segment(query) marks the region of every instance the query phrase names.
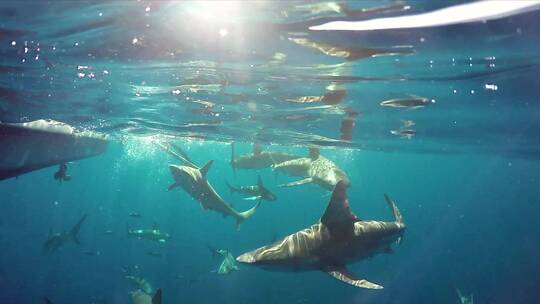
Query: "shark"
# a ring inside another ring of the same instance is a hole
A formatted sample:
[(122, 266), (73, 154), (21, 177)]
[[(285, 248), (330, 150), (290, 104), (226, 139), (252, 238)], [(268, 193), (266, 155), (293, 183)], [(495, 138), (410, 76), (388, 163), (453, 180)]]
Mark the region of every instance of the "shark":
[(81, 226), (87, 218), (86, 214), (81, 217), (81, 218), (69, 231), (65, 231), (61, 233), (54, 233), (50, 232), (48, 238), (44, 243), (42, 247), (43, 247), (44, 252), (51, 252), (55, 251), (69, 242), (73, 242), (77, 244), (81, 244), (80, 243), (78, 236)]
[(285, 153), (279, 152), (263, 151), (261, 146), (257, 143), (253, 145), (253, 149), (251, 154), (248, 154), (239, 156), (235, 156), (235, 144), (234, 141), (231, 145), (231, 159), (230, 164), (235, 173), (237, 169), (261, 169), (268, 168), (275, 164), (284, 162), (290, 160), (296, 159), (302, 157), (296, 155)]
[(242, 223), (253, 215), (261, 204), (261, 200), (253, 207), (243, 212), (236, 211), (230, 203), (226, 202), (216, 191), (207, 179), (207, 175), (213, 163), (213, 160), (208, 161), (203, 167), (199, 167), (189, 159), (184, 152), (180, 152), (178, 147), (176, 152), (162, 144), (160, 146), (170, 154), (176, 157), (186, 165), (169, 165), (169, 169), (173, 177), (174, 181), (167, 189), (170, 191), (178, 187), (183, 189), (194, 199), (200, 203), (204, 210), (212, 210), (221, 214), (225, 217), (231, 217), (235, 219), (238, 230)]
[(322, 156), (317, 148), (310, 148), (310, 153), (308, 157), (303, 157), (272, 165), (273, 170), (285, 172), (293, 176), (305, 177), (303, 179), (282, 185), (288, 187), (301, 185), (309, 183), (314, 183), (330, 191), (332, 191), (338, 182), (342, 180), (347, 187), (350, 183), (349, 179), (346, 173), (330, 160)]
[(394, 201), (385, 194), (385, 198), (394, 215), (394, 220), (390, 222), (367, 220), (362, 220), (352, 213), (346, 191), (347, 187), (344, 181), (339, 181), (336, 186), (326, 209), (319, 222), (305, 229), (301, 230), (273, 243), (245, 253), (235, 258), (238, 262), (276, 271), (304, 271), (317, 270), (325, 272), (335, 279), (357, 287), (373, 289), (383, 289), (381, 285), (357, 278), (347, 270), (347, 264), (369, 258), (379, 253), (392, 253), (391, 245), (400, 242), (406, 228), (401, 214)]
[(257, 185), (243, 186), (236, 186), (238, 187), (233, 186), (226, 181), (226, 184), (229, 189), (231, 193), (235, 192), (251, 196), (245, 199), (248, 200), (252, 200), (257, 199), (270, 201), (274, 201), (278, 198), (265, 187), (260, 176), (258, 178)]
[(234, 257), (229, 251), (222, 249), (211, 249), (213, 256), (221, 255), (223, 258), (223, 260), (219, 267), (215, 272), (222, 275), (230, 274), (231, 272), (239, 270), (236, 261)]

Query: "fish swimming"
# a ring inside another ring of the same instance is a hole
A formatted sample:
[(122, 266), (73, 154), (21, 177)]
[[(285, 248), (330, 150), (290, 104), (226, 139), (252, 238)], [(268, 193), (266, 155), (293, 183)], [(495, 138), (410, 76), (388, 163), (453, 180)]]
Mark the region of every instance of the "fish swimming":
[(218, 194), (208, 181), (206, 176), (213, 162), (214, 161), (209, 161), (205, 166), (200, 169), (195, 167), (187, 166), (169, 165), (170, 171), (175, 181), (168, 189), (169, 191), (177, 187), (181, 187), (183, 189), (202, 205), (205, 210), (209, 209), (221, 213), (224, 217), (231, 216), (236, 220), (237, 227), (254, 214), (260, 204), (260, 200), (255, 206), (248, 210), (243, 212), (238, 212)]
[(127, 234), (138, 239), (144, 239), (164, 243), (171, 239), (171, 238), (170, 234), (162, 232), (161, 232), (159, 228), (155, 227), (151, 228), (153, 229), (128, 229)]
[(219, 255), (223, 256), (223, 260), (216, 272), (223, 275), (228, 274), (239, 269), (237, 265), (236, 261), (234, 257), (229, 251), (222, 249), (211, 249), (214, 256)]
[(282, 171), (294, 176), (304, 177), (304, 179), (283, 185), (287, 187), (301, 185), (309, 183), (314, 183), (330, 191), (332, 191), (337, 183), (342, 180), (347, 187), (350, 183), (349, 179), (346, 173), (333, 162), (322, 156), (317, 148), (310, 148), (310, 156), (291, 160), (271, 166), (275, 170)]
[(87, 217), (86, 213), (68, 232), (56, 233), (50, 233), (47, 239), (44, 243), (42, 247), (45, 252), (51, 252), (55, 251), (59, 248), (72, 241), (76, 244), (80, 244), (78, 236), (81, 226)]
[(259, 175), (257, 185), (245, 186), (240, 186), (236, 187), (231, 185), (226, 181), (226, 184), (229, 189), (231, 193), (235, 192), (251, 196), (245, 199), (258, 199), (270, 201), (274, 201), (278, 198), (264, 186), (261, 178)]
[(243, 155), (236, 157), (235, 154), (235, 145), (233, 142), (231, 145), (231, 160), (230, 164), (234, 171), (237, 169), (260, 169), (269, 168), (271, 165), (298, 158), (300, 158), (300, 156), (279, 152), (263, 151), (259, 144), (254, 144), (252, 154)]
[(346, 267), (347, 264), (368, 258), (378, 253), (390, 253), (392, 244), (400, 241), (406, 227), (404, 223), (400, 212), (394, 202), (385, 194), (385, 198), (394, 215), (394, 221), (390, 222), (361, 220), (352, 213), (347, 196), (345, 183), (341, 180), (335, 187), (329, 203), (320, 221), (308, 228), (299, 231), (271, 244), (243, 254), (235, 259), (239, 262), (277, 271), (302, 271), (317, 270), (325, 272), (336, 279), (351, 285), (364, 288), (379, 289), (384, 287), (356, 277), (349, 273)]
[(209, 170), (214, 160), (209, 161), (206, 165), (200, 168), (194, 163), (180, 147), (172, 146), (176, 151), (171, 150), (171, 143), (167, 146), (161, 143), (157, 143), (160, 147), (187, 165), (169, 165), (169, 169), (174, 179), (174, 183), (168, 187), (169, 192), (177, 187), (181, 187), (185, 191), (193, 198), (198, 201), (205, 210), (209, 209), (221, 213), (224, 217), (231, 216), (236, 220), (237, 230), (240, 224), (252, 216), (260, 205), (260, 200), (255, 206), (248, 210), (243, 212), (238, 212), (217, 193), (206, 177)]
[(401, 129), (397, 130), (391, 130), (390, 133), (394, 135), (398, 136), (403, 139), (411, 139), (416, 135), (416, 131), (412, 129)]
[(432, 99), (427, 98), (413, 95), (414, 96), (412, 96), (408, 98), (396, 99), (392, 99), (381, 102), (380, 105), (383, 106), (401, 108), (409, 108), (414, 109), (424, 107), (433, 104), (435, 101)]

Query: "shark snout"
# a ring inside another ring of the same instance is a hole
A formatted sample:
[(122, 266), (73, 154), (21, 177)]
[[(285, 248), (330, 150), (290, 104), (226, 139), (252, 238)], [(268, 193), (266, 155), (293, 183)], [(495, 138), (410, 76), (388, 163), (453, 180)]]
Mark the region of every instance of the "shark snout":
[(249, 253), (245, 253), (237, 257), (236, 260), (237, 262), (246, 263), (254, 263), (255, 261), (255, 260), (252, 254), (248, 252)]

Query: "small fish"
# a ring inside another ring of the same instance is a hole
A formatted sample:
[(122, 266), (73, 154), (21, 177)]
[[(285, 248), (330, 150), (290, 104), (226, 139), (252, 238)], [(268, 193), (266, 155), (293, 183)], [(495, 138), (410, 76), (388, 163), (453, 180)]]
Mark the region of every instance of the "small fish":
[(101, 255), (101, 252), (99, 251), (83, 251), (80, 253), (90, 256), (97, 256)]
[(127, 214), (131, 217), (136, 218), (141, 218), (142, 216), (141, 214), (136, 212), (132, 212), (132, 213)]
[(164, 243), (168, 241), (171, 237), (170, 234), (161, 232), (157, 227), (155, 227), (151, 229), (130, 229), (127, 231), (128, 235), (134, 237), (138, 239), (145, 239), (159, 242)]
[(400, 129), (398, 130), (391, 130), (390, 133), (394, 135), (400, 136), (400, 138), (405, 139), (411, 139), (416, 135), (416, 131), (411, 129)]
[(436, 102), (435, 101), (435, 100), (423, 97), (417, 96), (412, 96), (408, 98), (396, 99), (392, 99), (381, 102), (380, 105), (383, 106), (401, 108), (409, 108), (414, 109), (419, 108), (430, 105)]
[(416, 123), (412, 120), (401, 120), (402, 124), (402, 128), (409, 128), (416, 125)]
[(102, 233), (108, 235), (109, 234), (113, 234), (114, 233), (113, 230), (106, 230)]

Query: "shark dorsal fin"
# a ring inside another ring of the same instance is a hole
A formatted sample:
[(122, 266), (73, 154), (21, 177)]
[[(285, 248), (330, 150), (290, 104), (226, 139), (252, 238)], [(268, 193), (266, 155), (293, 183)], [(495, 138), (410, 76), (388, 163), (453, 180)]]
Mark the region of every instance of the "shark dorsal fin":
[(162, 292), (161, 288), (158, 288), (152, 299), (152, 304), (160, 304), (162, 303), (161, 298), (162, 300)]
[(340, 237), (345, 237), (350, 236), (354, 229), (354, 223), (359, 220), (351, 211), (346, 191), (347, 184), (343, 181), (339, 181), (336, 185), (329, 203), (321, 219), (321, 223), (327, 227), (333, 237), (339, 236)]
[(320, 150), (317, 148), (309, 148), (309, 158), (313, 160), (315, 160), (319, 158), (320, 154)]
[(211, 160), (207, 162), (200, 170), (201, 174), (204, 176), (206, 176), (209, 170), (213, 163), (213, 160)]
[(258, 143), (254, 143), (253, 147), (252, 152), (254, 155), (260, 155), (262, 151), (262, 148), (260, 144)]

